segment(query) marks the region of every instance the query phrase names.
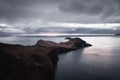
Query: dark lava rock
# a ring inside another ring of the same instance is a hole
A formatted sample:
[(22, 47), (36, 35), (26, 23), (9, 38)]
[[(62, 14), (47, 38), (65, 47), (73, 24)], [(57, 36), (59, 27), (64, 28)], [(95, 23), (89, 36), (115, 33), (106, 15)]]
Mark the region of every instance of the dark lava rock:
[(69, 41), (65, 42), (57, 43), (50, 41), (39, 40), (36, 44), (37, 45), (30, 46), (16, 45), (0, 43), (0, 80), (52, 80), (54, 79), (55, 69), (58, 59), (58, 54), (73, 50), (88, 46), (92, 46), (91, 45), (82, 40), (78, 38), (69, 38)]

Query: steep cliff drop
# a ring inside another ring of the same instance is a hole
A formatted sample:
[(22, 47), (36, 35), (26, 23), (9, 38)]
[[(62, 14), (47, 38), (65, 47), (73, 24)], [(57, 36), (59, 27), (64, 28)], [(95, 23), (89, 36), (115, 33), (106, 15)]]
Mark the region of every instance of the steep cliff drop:
[(58, 54), (67, 52), (73, 50), (74, 50), (85, 47), (91, 46), (91, 45), (87, 43), (83, 40), (79, 38), (69, 38), (69, 40), (70, 41), (57, 43), (50, 41), (39, 40), (35, 45), (29, 46), (18, 45), (8, 44), (0, 43), (0, 80), (52, 80), (54, 79), (55, 69), (58, 59)]

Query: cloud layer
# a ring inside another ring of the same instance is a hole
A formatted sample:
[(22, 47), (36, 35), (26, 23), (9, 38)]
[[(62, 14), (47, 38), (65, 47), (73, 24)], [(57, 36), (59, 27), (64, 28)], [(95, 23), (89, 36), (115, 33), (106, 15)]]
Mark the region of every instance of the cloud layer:
[(2, 23), (12, 25), (17, 27), (21, 29), (25, 29), (28, 28), (32, 29), (37, 28), (35, 29), (42, 27), (49, 27), (50, 25), (50, 23), (55, 23), (53, 24), (60, 23), (58, 24), (63, 23), (119, 23), (120, 21), (120, 0), (0, 0), (0, 23)]
[[(26, 19), (40, 19), (50, 21), (50, 20), (55, 21), (69, 21), (67, 22), (71, 21), (78, 22), (82, 21), (83, 20), (83, 22), (93, 22), (93, 23), (97, 21), (100, 22), (117, 22), (115, 21), (117, 20), (112, 18), (118, 18), (119, 21), (120, 11), (120, 1), (118, 0), (0, 0), (0, 18), (6, 21), (12, 21)], [(80, 19), (83, 17), (84, 19), (86, 15), (86, 20)], [(93, 21), (88, 21), (91, 19), (92, 20), (93, 17)], [(111, 21), (111, 17), (113, 20), (114, 21)], [(79, 20), (81, 20), (80, 21), (76, 21)], [(106, 18), (108, 19), (103, 19)]]

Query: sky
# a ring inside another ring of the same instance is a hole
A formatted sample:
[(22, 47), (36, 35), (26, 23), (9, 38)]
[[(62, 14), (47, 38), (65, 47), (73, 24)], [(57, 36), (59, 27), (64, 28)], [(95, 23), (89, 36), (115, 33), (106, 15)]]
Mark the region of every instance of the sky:
[(47, 27), (48, 31), (49, 31), (51, 27), (56, 29), (56, 31), (61, 27), (63, 28), (61, 29), (68, 28), (74, 29), (79, 28), (111, 28), (115, 30), (120, 28), (120, 0), (0, 0), (0, 32), (3, 33), (36, 33), (36, 30), (39, 34), (39, 31), (37, 30), (44, 31)]

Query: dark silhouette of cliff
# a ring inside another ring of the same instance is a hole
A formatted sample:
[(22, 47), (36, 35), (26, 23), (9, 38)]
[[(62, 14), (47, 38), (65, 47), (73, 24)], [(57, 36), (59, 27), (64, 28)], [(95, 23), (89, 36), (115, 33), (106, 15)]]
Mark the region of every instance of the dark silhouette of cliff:
[(58, 54), (73, 50), (78, 49), (83, 47), (92, 46), (84, 41), (78, 38), (70, 38), (69, 41), (65, 42), (57, 43), (50, 41), (39, 40), (35, 45), (29, 46), (18, 45), (8, 44), (0, 43), (0, 80), (52, 80), (54, 79), (55, 69), (58, 59)]

